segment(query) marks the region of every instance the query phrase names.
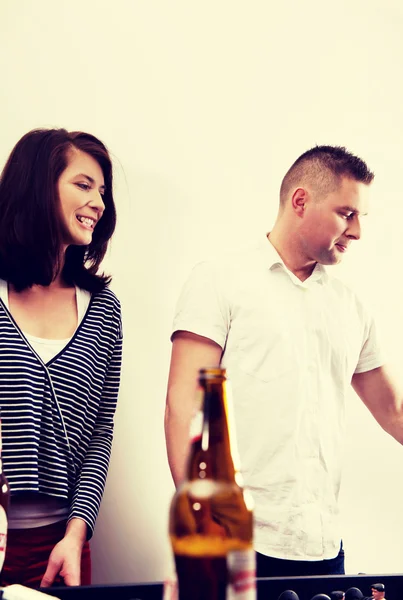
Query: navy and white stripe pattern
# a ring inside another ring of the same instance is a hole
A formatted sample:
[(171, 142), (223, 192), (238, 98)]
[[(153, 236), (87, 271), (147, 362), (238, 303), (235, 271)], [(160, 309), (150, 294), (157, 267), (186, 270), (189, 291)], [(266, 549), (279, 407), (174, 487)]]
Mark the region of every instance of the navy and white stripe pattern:
[(12, 495), (24, 491), (39, 492), (71, 501), (70, 518), (80, 517), (88, 524), (88, 536), (92, 535), (105, 484), (111, 450), (113, 431), (113, 419), (116, 407), (120, 376), (122, 349), (122, 335), (120, 305), (112, 291), (106, 288), (92, 296), (87, 312), (71, 340), (60, 353), (45, 365), (29, 344), (0, 299), (0, 395), (3, 447), (2, 453), (4, 469), (9, 481)]

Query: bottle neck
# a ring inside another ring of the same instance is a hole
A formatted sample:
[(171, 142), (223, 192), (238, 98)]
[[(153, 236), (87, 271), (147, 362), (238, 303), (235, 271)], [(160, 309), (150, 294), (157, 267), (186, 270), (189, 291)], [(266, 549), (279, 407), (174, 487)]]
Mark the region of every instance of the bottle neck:
[(189, 456), (187, 476), (189, 480), (204, 479), (231, 482), (235, 480), (236, 470), (231, 450), (231, 432), (228, 421), (228, 405), (225, 381), (221, 380), (208, 380), (201, 383), (204, 389), (203, 400), (203, 415), (201, 431), (192, 442)]

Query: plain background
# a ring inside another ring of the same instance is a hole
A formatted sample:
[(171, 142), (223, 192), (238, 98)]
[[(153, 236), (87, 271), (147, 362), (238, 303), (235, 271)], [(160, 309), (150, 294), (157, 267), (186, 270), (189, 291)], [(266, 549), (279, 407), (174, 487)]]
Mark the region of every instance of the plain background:
[[(335, 271), (355, 288), (375, 314), (387, 352), (399, 378), (403, 378), (402, 253), (403, 94), (402, 73), (403, 41), (403, 9), (400, 1), (290, 0), (278, 3), (267, 0), (138, 0), (93, 1), (79, 0), (2, 0), (0, 4), (0, 161), (2, 165), (17, 140), (31, 128), (57, 126), (88, 131), (100, 137), (110, 148), (115, 164), (115, 192), (119, 223), (105, 266), (114, 276), (112, 287), (122, 301), (124, 316), (124, 362), (112, 460), (105, 494), (93, 542), (94, 582), (125, 582), (162, 580), (169, 569), (170, 551), (167, 536), (167, 512), (173, 488), (166, 458), (163, 425), (165, 394), (170, 355), (170, 331), (175, 303), (185, 278), (197, 261), (266, 233), (276, 217), (279, 185), (285, 172), (299, 154), (316, 144), (340, 144), (363, 157), (376, 173), (372, 208), (362, 238)], [(345, 442), (345, 466), (341, 500), (348, 573), (402, 572), (403, 493), (403, 449), (382, 431), (353, 393), (348, 404), (348, 435)]]

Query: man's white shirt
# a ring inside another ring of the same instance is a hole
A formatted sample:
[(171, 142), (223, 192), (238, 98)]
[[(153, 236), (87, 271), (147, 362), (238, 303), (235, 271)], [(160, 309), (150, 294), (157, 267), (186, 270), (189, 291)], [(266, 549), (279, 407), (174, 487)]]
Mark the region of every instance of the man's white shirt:
[(278, 558), (300, 560), (319, 560), (335, 557), (339, 551), (341, 535), (339, 524), (338, 498), (340, 482), (346, 395), (354, 373), (369, 371), (384, 364), (373, 321), (354, 293), (338, 279), (331, 277), (323, 266), (317, 264), (310, 278), (302, 282), (287, 269), (271, 243), (265, 238), (254, 245), (199, 264), (193, 270), (180, 295), (172, 331), (188, 331), (211, 339), (223, 348), (222, 366), (226, 368), (233, 395), (237, 438), (246, 487), (251, 491), (255, 504), (255, 549), (263, 554)]

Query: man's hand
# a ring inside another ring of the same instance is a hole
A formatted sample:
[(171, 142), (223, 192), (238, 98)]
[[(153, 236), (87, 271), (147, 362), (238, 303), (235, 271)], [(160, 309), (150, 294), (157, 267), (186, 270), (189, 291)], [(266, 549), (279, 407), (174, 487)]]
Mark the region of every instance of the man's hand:
[(81, 579), (81, 559), (82, 549), (86, 539), (87, 527), (85, 522), (77, 517), (68, 522), (65, 535), (63, 539), (55, 545), (50, 555), (46, 571), (41, 582), (41, 587), (50, 587), (53, 583), (58, 573), (63, 577), (65, 585), (70, 586), (76, 586), (80, 585)]

